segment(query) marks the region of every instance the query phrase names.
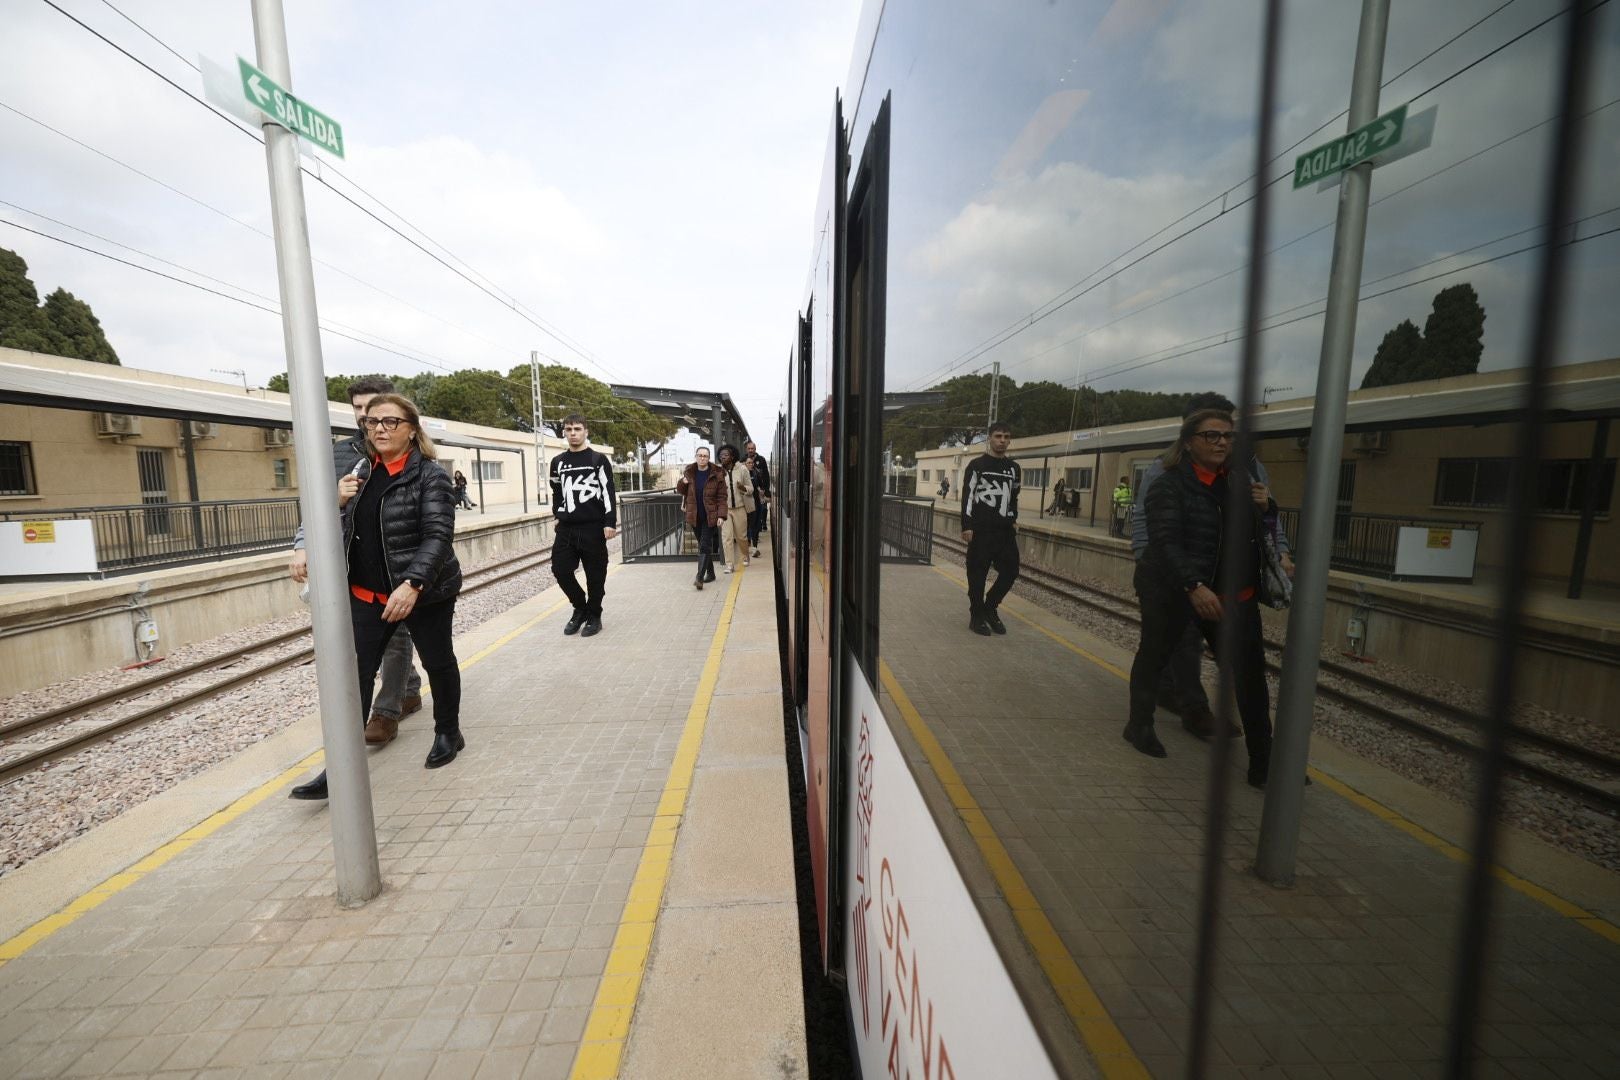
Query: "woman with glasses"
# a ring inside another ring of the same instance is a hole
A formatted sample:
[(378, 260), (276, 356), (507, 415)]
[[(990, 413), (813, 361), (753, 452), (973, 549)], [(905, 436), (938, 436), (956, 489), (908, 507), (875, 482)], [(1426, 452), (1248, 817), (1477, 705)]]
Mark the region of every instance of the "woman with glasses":
[[(350, 598), (363, 717), (369, 713), (374, 681), (386, 646), (401, 624), (408, 627), (432, 689), (435, 735), (424, 765), (429, 769), (449, 764), (466, 745), (458, 724), (462, 681), (452, 642), (453, 614), (463, 575), (453, 550), (455, 502), (450, 478), (436, 461), (437, 449), (421, 427), (419, 414), (411, 400), (396, 394), (379, 394), (369, 402), (361, 422), (369, 455), (337, 483), (349, 569)], [(323, 799), (328, 796), (325, 771), (314, 780), (293, 789), (292, 798)]]
[[(1230, 412), (1202, 409), (1185, 418), (1177, 443), (1165, 454), (1165, 473), (1153, 482), (1143, 502), (1149, 543), (1135, 570), (1135, 584), (1141, 603), (1141, 642), (1130, 672), (1130, 718), (1123, 735), (1138, 751), (1159, 758), (1167, 755), (1153, 728), (1159, 677), (1190, 622), (1194, 622), (1212, 648), (1217, 647), (1221, 617), (1229, 611), (1238, 621), (1240, 641), (1235, 670), (1236, 695), (1249, 757), (1248, 783), (1263, 788), (1268, 776), (1271, 728), (1257, 591), (1260, 580), (1262, 514), (1275, 509), (1266, 486), (1253, 480), (1244, 469), (1229, 467), (1235, 433)], [(1246, 486), (1251, 517), (1234, 584), (1225, 596), (1219, 590), (1226, 584), (1221, 562), (1228, 528), (1227, 499), (1232, 483)]]

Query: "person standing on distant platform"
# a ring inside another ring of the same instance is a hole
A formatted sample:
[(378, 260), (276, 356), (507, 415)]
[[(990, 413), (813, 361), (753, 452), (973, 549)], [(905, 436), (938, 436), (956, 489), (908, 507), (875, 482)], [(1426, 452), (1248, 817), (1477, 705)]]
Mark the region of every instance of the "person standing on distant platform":
[[(970, 605), (970, 630), (981, 635), (1006, 634), (1006, 627), (997, 614), (999, 605), (1018, 578), (1020, 567), (1016, 528), (1021, 477), (1021, 467), (1007, 455), (1012, 436), (1008, 423), (998, 422), (990, 425), (986, 452), (967, 465), (962, 482), (962, 538), (968, 545), (966, 564)], [(992, 565), (997, 573), (996, 582), (986, 594), (986, 582)]]
[[(602, 630), (602, 605), (609, 558), (606, 543), (617, 535), (617, 508), (612, 463), (607, 456), (589, 447), (587, 425), (582, 415), (572, 414), (563, 419), (562, 434), (569, 449), (552, 460), (548, 474), (556, 525), (551, 564), (557, 583), (572, 604), (575, 612), (563, 629), (564, 635), (594, 636)], [(587, 587), (582, 590), (575, 577), (575, 570), (583, 563)]]

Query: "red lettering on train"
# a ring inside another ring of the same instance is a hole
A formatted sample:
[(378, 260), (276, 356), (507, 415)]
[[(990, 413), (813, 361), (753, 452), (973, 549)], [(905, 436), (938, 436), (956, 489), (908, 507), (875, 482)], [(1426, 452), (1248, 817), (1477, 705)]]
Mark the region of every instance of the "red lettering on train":
[[(894, 1080), (942, 1080), (955, 1078), (943, 1034), (935, 1031), (933, 1002), (926, 994), (918, 953), (910, 938), (909, 918), (895, 886), (895, 873), (887, 857), (881, 861), (879, 875), (879, 898), (884, 954), (879, 963), (880, 1025), (883, 1043), (887, 1045), (887, 1073)], [(912, 1064), (920, 1058), (920, 1073), (913, 1073)], [(891, 974), (895, 985), (888, 985)]]

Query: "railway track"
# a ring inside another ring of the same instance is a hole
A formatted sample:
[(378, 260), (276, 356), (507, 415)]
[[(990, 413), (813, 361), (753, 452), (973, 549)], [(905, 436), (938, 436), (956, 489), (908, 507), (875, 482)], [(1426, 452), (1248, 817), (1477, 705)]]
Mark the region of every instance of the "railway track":
[[(1381, 679), (1355, 667), (1325, 658), (1320, 661), (1319, 695), (1359, 713), (1471, 757), (1481, 753), (1479, 738), (1484, 724), (1483, 717), (1449, 702)], [(1539, 760), (1510, 752), (1507, 763), (1513, 770), (1540, 784), (1580, 798), (1610, 812), (1620, 812), (1620, 759), (1574, 742), (1515, 724), (1508, 734), (1521, 751), (1530, 749)], [(1019, 573), (1021, 582), (1134, 627), (1141, 625), (1133, 602), (1108, 591), (1045, 569), (1025, 565)], [(966, 547), (954, 539), (935, 535), (932, 541), (959, 558), (965, 556)], [(1280, 672), (1281, 643), (1266, 640), (1268, 670)], [(1597, 783), (1557, 768), (1558, 763), (1574, 763), (1601, 776)]]
[[(144, 679), (0, 726), (0, 746), (124, 702), (159, 694), (166, 688), (211, 671), (227, 671), (225, 677), (144, 706), (134, 712), (0, 762), (0, 785), (43, 765), (152, 722), (283, 669), (306, 663), (314, 658), (314, 646), (306, 644), (280, 654), (275, 651), (309, 637), (310, 629), (304, 626)], [(550, 549), (525, 552), (470, 572), (460, 595), (477, 592), (549, 563)], [(230, 671), (252, 656), (277, 653), (250, 667)]]

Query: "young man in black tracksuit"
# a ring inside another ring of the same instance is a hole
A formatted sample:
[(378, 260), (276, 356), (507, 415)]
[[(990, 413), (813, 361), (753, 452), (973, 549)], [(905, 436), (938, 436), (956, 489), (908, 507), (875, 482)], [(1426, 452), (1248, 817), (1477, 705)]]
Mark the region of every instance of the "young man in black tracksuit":
[[(981, 635), (1006, 634), (1006, 628), (996, 610), (1018, 577), (1020, 565), (1016, 534), (1017, 502), (1021, 484), (1021, 468), (1007, 454), (1011, 439), (1010, 426), (999, 421), (990, 427), (987, 452), (968, 464), (962, 479), (962, 537), (967, 544), (966, 567), (970, 605), (970, 629)], [(990, 567), (996, 568), (997, 580), (986, 595), (985, 588)]]
[[(593, 636), (601, 631), (602, 601), (608, 565), (607, 541), (616, 536), (617, 510), (612, 464), (608, 457), (588, 446), (588, 429), (582, 415), (566, 416), (561, 429), (569, 450), (551, 461), (549, 479), (556, 529), (551, 564), (558, 584), (573, 605), (575, 612), (564, 628), (565, 635)], [(582, 590), (575, 577), (575, 569), (583, 563), (587, 588)]]

